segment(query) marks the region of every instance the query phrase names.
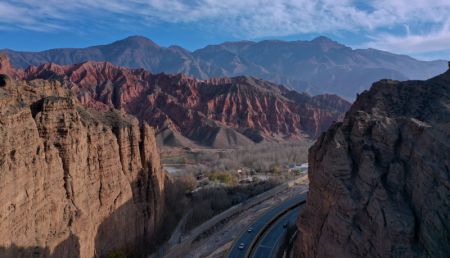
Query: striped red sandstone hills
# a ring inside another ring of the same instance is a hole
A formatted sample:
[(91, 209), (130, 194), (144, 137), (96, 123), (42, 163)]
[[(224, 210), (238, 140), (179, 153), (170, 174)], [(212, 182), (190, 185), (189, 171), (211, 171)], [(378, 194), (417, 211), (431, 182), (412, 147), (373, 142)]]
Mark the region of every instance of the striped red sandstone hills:
[(16, 77), (28, 80), (39, 79), (53, 79), (59, 81), (73, 92), (83, 105), (101, 110), (107, 110), (112, 107), (120, 109), (157, 128), (165, 143), (170, 144), (182, 143), (178, 139), (182, 139), (198, 144), (219, 147), (246, 144), (263, 140), (272, 140), (301, 139), (305, 137), (316, 137), (334, 121), (341, 119), (351, 104), (336, 95), (321, 95), (312, 97), (269, 82), (250, 77), (214, 78), (207, 80), (199, 80), (179, 74), (153, 74), (142, 69), (131, 69), (116, 66), (106, 62), (86, 62), (79, 64), (62, 66), (50, 63), (36, 67), (32, 66), (24, 70), (15, 70), (5, 61), (5, 70)]

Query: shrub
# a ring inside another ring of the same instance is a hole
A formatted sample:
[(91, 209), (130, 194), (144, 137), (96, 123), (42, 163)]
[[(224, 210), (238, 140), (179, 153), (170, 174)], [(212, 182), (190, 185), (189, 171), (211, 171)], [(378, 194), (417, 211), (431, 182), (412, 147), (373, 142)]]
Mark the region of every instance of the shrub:
[(209, 180), (218, 182), (229, 185), (233, 185), (237, 183), (237, 181), (236, 176), (230, 173), (224, 172), (213, 172), (208, 175)]
[(182, 187), (180, 188), (184, 190), (184, 192), (190, 192), (194, 190), (197, 186), (198, 184), (196, 178), (191, 174), (186, 174), (182, 176), (181, 175), (178, 179), (177, 177), (178, 183), (178, 187)]
[(107, 257), (108, 258), (127, 258), (127, 254), (126, 256), (125, 252), (118, 250), (116, 251), (110, 252)]

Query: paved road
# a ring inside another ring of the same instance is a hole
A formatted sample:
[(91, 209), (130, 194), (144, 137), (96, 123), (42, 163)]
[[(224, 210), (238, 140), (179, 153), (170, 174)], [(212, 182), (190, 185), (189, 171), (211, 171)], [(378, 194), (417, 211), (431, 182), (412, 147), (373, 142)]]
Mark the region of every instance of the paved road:
[[(304, 184), (305, 176), (304, 176), (282, 184), (268, 191), (262, 193), (250, 199), (236, 205), (210, 219), (191, 231), (188, 235), (182, 237), (181, 242), (170, 248), (169, 246), (165, 246), (161, 248), (161, 252), (164, 258), (185, 257), (185, 254), (189, 252), (192, 248), (193, 242), (194, 240), (199, 238), (209, 230), (219, 223), (232, 216), (249, 209), (254, 206), (259, 204), (281, 193), (298, 184)], [(223, 244), (232, 240), (232, 236), (227, 236), (226, 240)]]
[[(234, 244), (228, 254), (228, 258), (234, 258), (247, 257), (250, 253), (250, 249), (256, 240), (258, 233), (261, 233), (274, 218), (278, 216), (284, 211), (302, 202), (306, 199), (306, 192), (294, 198), (292, 198), (284, 202), (272, 209), (267, 212), (263, 215), (248, 228), (252, 228), (252, 231), (250, 232), (245, 231), (240, 237)], [(243, 242), (244, 246), (241, 250), (239, 247)]]
[(284, 240), (286, 233), (287, 228), (284, 227), (284, 224), (295, 225), (296, 220), (300, 211), (303, 206), (300, 206), (288, 212), (277, 220), (266, 232), (263, 236), (255, 245), (255, 247), (251, 256), (253, 258), (269, 258), (276, 257), (280, 242)]

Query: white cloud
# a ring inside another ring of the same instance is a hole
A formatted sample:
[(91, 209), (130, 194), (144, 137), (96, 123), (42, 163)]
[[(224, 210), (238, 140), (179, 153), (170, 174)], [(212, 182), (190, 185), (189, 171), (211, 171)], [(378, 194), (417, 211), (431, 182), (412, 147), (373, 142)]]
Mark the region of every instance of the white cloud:
[(450, 17), (446, 22), (441, 25), (439, 29), (431, 29), (424, 33), (412, 33), (409, 26), (406, 27), (406, 35), (394, 35), (385, 33), (381, 33), (371, 37), (372, 41), (366, 43), (360, 46), (364, 48), (369, 47), (397, 53), (410, 54), (420, 57), (424, 57), (427, 53), (446, 52), (450, 52)]
[[(450, 0), (329, 0), (217, 0), (80, 0), (76, 1), (62, 0), (6, 0), (0, 4), (0, 27), (11, 26), (31, 30), (58, 30), (67, 27), (77, 28), (78, 21), (83, 19), (94, 21), (108, 15), (126, 16), (141, 20), (143, 24), (163, 22), (189, 24), (193, 23), (211, 31), (229, 33), (239, 37), (250, 39), (273, 36), (285, 36), (304, 33), (339, 33), (343, 31), (363, 34), (367, 37), (374, 37), (374, 40), (366, 45), (394, 51), (405, 49), (409, 51), (419, 51), (440, 49), (449, 38), (449, 28), (437, 32), (417, 31), (418, 27), (436, 26), (445, 27), (450, 13)], [(403, 37), (382, 33), (378, 30), (388, 30), (396, 26), (408, 28), (411, 32)], [(357, 3), (362, 3), (368, 8), (359, 8)]]
[(442, 30), (437, 32), (432, 32), (428, 34), (411, 34), (404, 36), (398, 36), (386, 34), (379, 34), (375, 40), (364, 45), (366, 46), (399, 53), (431, 52), (437, 51), (446, 50), (450, 49), (450, 30), (446, 30)]
[(10, 15), (3, 16), (2, 23), (14, 23), (19, 26), (33, 21), (37, 27), (43, 23), (48, 24), (77, 17), (110, 13), (148, 17), (164, 22), (183, 23), (208, 21), (218, 25), (222, 24), (234, 26), (230, 30), (242, 33), (253, 33), (259, 35), (286, 35), (294, 33), (317, 32), (323, 32), (338, 29), (374, 29), (379, 27), (411, 22), (441, 22), (446, 19), (450, 10), (450, 1), (444, 0), (425, 1), (421, 0), (390, 0), (366, 1), (366, 5), (370, 6), (373, 11), (362, 10), (357, 8), (354, 0), (280, 0), (276, 1), (268, 0), (148, 0), (81, 0), (77, 1), (59, 0), (21, 0), (7, 1), (0, 8), (0, 14), (6, 13)]

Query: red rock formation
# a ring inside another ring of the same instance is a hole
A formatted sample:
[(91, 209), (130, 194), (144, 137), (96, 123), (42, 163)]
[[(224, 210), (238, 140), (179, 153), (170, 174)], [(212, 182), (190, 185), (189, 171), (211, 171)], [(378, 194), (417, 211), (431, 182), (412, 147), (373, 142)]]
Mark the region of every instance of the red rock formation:
[[(301, 138), (307, 136), (316, 137), (333, 122), (340, 119), (349, 106), (348, 102), (334, 95), (327, 95), (314, 98), (268, 82), (249, 77), (217, 78), (204, 81), (198, 80), (182, 75), (153, 74), (141, 69), (130, 69), (118, 67), (106, 62), (87, 62), (75, 65), (61, 66), (50, 63), (25, 69), (23, 78), (28, 79), (58, 79), (75, 94), (83, 105), (101, 110), (107, 110), (112, 107), (122, 109), (161, 130), (168, 128), (174, 132), (178, 132), (196, 142), (211, 145), (217, 142), (218, 132), (224, 128), (232, 129), (235, 138), (249, 138), (255, 141), (263, 139), (280, 139)], [(208, 134), (212, 140), (204, 140)]]
[[(19, 72), (22, 70), (15, 70), (10, 63), (9, 59), (7, 55), (3, 53), (0, 53), (0, 72), (14, 78), (15, 77), (23, 76), (23, 73)], [(20, 74), (17, 74), (18, 73)]]
[(449, 172), (450, 164), (450, 70), (444, 74), (426, 81), (408, 81), (402, 82), (385, 80), (375, 83), (370, 90), (360, 95), (346, 116), (342, 123), (336, 123), (320, 137), (309, 153), (309, 164), (310, 190), (306, 205), (297, 222), (299, 233), (296, 242), (296, 257), (447, 257), (450, 253), (450, 204), (449, 200), (450, 184)]
[(99, 112), (84, 108), (56, 81), (35, 80), (30, 82), (16, 81), (7, 78), (0, 88), (0, 257), (78, 257), (87, 258), (105, 256), (110, 252), (119, 249), (139, 252), (150, 244), (160, 223), (163, 204), (163, 187), (164, 181), (153, 131), (148, 125), (140, 126), (136, 119), (116, 111)]

